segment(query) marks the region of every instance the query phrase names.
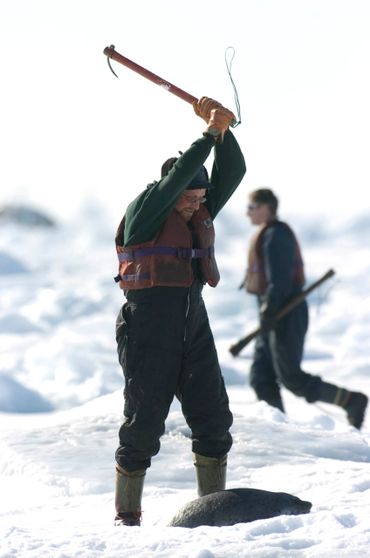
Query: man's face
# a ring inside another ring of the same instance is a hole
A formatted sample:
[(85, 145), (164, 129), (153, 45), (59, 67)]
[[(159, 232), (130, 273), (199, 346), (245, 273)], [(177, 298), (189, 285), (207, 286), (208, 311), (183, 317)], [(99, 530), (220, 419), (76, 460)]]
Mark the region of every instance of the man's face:
[(186, 222), (190, 221), (195, 211), (199, 210), (200, 204), (206, 201), (205, 195), (206, 193), (206, 189), (194, 189), (190, 190), (186, 190), (180, 197), (177, 202), (175, 206), (176, 211), (181, 215)]
[(251, 221), (252, 225), (263, 225), (267, 223), (271, 220), (272, 214), (271, 216), (271, 211), (269, 205), (252, 201), (250, 201), (247, 207), (247, 214)]

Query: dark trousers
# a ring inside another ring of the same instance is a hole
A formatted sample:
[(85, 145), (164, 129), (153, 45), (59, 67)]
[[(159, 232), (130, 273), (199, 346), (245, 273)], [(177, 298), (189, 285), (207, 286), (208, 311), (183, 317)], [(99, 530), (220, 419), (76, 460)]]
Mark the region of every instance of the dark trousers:
[(125, 378), (124, 403), (124, 421), (119, 432), (119, 446), (116, 452), (116, 459), (119, 465), (129, 471), (144, 469), (150, 466), (152, 456), (156, 455), (160, 448), (160, 438), (165, 430), (165, 421), (175, 395), (181, 403), (184, 417), (192, 432), (192, 452), (211, 457), (221, 457), (229, 451), (232, 441), (229, 431), (232, 421), (228, 398), (221, 373), (215, 346), (201, 292), (202, 284), (195, 283), (190, 289), (174, 288), (156, 288), (130, 292), (118, 316), (116, 334), (119, 359)]
[(250, 376), (250, 382), (256, 393), (258, 398), (273, 404), (273, 400), (280, 395), (279, 384), (283, 385), (297, 396), (303, 396), (308, 402), (319, 401), (322, 382), (320, 377), (305, 372), (300, 368), (303, 355), (304, 341), (308, 326), (308, 312), (306, 300), (304, 301), (278, 322), (276, 329), (268, 333), (262, 334), (256, 339), (252, 366)]

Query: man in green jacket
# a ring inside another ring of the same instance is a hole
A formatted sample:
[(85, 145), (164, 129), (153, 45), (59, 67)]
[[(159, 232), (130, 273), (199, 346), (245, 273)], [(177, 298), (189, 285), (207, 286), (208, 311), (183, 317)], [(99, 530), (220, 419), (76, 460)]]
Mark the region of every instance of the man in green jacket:
[[(119, 446), (116, 452), (116, 525), (141, 525), (141, 500), (145, 473), (160, 448), (160, 438), (165, 430), (165, 422), (174, 396), (179, 399), (185, 419), (190, 428), (199, 496), (225, 489), (227, 454), (232, 444), (230, 432), (232, 416), (202, 295), (203, 284), (217, 285), (219, 277), (214, 251), (214, 233), (213, 220), (239, 185), (246, 171), (244, 159), (238, 144), (229, 127), (235, 117), (231, 112), (212, 99), (204, 97), (193, 105), (195, 113), (207, 122), (205, 132), (180, 157), (169, 159), (162, 165), (162, 179), (149, 185), (128, 207), (117, 232), (116, 242), (120, 274), (116, 277), (127, 299), (118, 316), (116, 334), (119, 359), (125, 378), (124, 422), (119, 430)], [(210, 180), (204, 165), (213, 148), (215, 157)]]

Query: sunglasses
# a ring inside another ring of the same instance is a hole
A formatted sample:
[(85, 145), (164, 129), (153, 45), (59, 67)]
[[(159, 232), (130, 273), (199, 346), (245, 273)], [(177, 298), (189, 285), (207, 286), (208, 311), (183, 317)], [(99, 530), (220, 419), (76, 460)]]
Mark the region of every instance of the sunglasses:
[(250, 203), (247, 205), (247, 209), (250, 210), (254, 210), (259, 208), (260, 206), (260, 204), (258, 203)]
[(189, 196), (185, 194), (183, 194), (183, 196), (187, 201), (187, 202), (191, 204), (195, 204), (199, 203), (202, 204), (206, 202), (206, 197)]

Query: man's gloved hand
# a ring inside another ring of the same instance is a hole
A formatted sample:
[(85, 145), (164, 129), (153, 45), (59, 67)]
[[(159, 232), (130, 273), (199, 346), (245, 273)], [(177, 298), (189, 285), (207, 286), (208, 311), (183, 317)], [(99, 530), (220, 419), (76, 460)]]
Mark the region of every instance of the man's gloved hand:
[(223, 108), (221, 104), (215, 100), (204, 96), (197, 101), (192, 104), (194, 110), (197, 116), (200, 116), (207, 124), (210, 117), (211, 110), (218, 108)]
[(270, 331), (276, 328), (277, 322), (276, 317), (275, 319), (276, 312), (271, 310), (268, 306), (263, 304), (260, 309), (260, 324), (263, 331)]
[(211, 134), (218, 139), (216, 140), (222, 142), (223, 138), (225, 132), (233, 121), (236, 121), (234, 114), (217, 101), (211, 98), (203, 96), (197, 101), (193, 103), (193, 108), (196, 114), (202, 118), (207, 124), (205, 132)]
[(204, 133), (208, 133), (216, 137), (218, 141), (222, 142), (225, 133), (229, 127), (232, 122), (235, 121), (235, 117), (233, 113), (227, 109), (223, 107), (220, 108), (212, 109), (210, 115), (207, 127)]

